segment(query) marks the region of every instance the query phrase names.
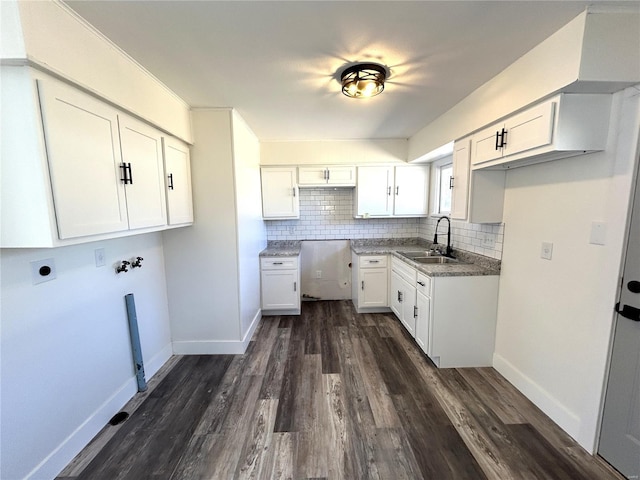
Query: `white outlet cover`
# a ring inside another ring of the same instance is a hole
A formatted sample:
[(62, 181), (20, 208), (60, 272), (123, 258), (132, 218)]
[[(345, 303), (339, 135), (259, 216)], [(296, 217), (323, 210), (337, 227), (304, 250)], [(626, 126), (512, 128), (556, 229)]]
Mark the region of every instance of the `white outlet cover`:
[(95, 249), (94, 253), (95, 259), (95, 266), (97, 267), (101, 267), (105, 265), (105, 249), (103, 248), (97, 248), (99, 249)]
[(549, 242), (542, 242), (541, 247), (541, 253), (540, 255), (542, 259), (551, 260), (552, 258), (553, 247), (553, 243)]
[(602, 222), (592, 222), (590, 236), (590, 244), (599, 245), (606, 245), (606, 224)]
[(48, 259), (40, 260), (30, 262), (31, 268), (32, 283), (35, 285), (53, 280), (56, 278), (56, 274), (55, 263), (53, 257)]

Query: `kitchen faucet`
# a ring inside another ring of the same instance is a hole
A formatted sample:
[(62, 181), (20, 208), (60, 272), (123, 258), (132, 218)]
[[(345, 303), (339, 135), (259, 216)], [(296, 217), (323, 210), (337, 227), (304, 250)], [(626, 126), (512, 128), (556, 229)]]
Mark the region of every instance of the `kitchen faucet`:
[(449, 217), (445, 216), (441, 216), (438, 220), (436, 224), (435, 232), (433, 242), (434, 246), (438, 244), (438, 227), (441, 220), (446, 219), (448, 223), (447, 239), (447, 243), (445, 256), (452, 257), (451, 238), (451, 225)]

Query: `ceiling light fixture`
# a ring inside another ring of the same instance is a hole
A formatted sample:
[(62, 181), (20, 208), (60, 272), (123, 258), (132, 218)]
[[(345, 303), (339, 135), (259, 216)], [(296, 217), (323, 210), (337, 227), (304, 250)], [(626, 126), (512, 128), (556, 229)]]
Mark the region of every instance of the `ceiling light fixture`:
[(384, 89), (384, 84), (387, 74), (385, 67), (381, 65), (372, 63), (361, 63), (350, 66), (341, 73), (342, 93), (347, 96), (354, 98), (367, 98), (375, 96), (381, 93)]

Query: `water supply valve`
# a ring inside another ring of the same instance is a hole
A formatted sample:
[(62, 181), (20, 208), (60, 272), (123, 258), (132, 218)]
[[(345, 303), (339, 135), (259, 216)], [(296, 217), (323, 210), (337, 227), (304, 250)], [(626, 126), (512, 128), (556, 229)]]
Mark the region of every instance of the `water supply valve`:
[(131, 268), (141, 268), (142, 266), (143, 257), (137, 256), (135, 260), (133, 260), (131, 264)]
[(124, 272), (128, 272), (128, 267), (130, 264), (130, 262), (125, 260), (122, 260), (120, 265), (116, 267), (116, 274), (118, 274)]

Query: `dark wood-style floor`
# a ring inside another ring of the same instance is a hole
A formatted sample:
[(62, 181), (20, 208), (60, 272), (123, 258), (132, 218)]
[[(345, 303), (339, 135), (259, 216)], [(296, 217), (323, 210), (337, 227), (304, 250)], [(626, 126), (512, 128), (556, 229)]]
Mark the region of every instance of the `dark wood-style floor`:
[(154, 390), (138, 395), (127, 408), (137, 408), (128, 420), (117, 427), (107, 427), (61, 474), (59, 478), (98, 479), (318, 479), (515, 479), (622, 479), (604, 461), (587, 453), (491, 368), (436, 369), (421, 352), (392, 314), (357, 314), (349, 301), (304, 302), (301, 316), (264, 317), (245, 355), (173, 357), (171, 364), (150, 383)]

